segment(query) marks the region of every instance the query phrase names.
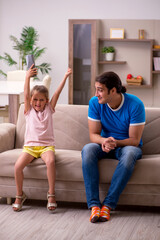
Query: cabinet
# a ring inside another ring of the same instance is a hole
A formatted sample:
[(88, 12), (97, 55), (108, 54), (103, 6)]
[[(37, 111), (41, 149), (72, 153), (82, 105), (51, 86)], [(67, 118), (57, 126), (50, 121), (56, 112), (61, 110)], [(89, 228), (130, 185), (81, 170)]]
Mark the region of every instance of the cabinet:
[[(99, 53), (98, 60), (98, 74), (100, 74), (105, 71), (115, 71), (120, 77), (122, 81), (123, 85), (126, 85), (126, 80), (127, 74), (131, 74), (135, 77), (139, 75), (141, 75), (142, 76), (144, 80), (142, 85), (138, 86), (132, 85), (134, 86), (128, 85), (126, 86), (128, 87), (137, 88), (151, 88), (152, 86), (152, 78), (153, 68), (152, 70), (153, 62), (152, 64), (153, 52), (152, 50), (153, 46), (153, 40), (151, 39), (142, 39), (144, 40), (136, 39), (117, 39), (103, 38), (99, 38), (98, 41), (98, 49)], [(111, 61), (104, 61), (104, 58), (102, 52), (101, 54), (101, 50), (103, 46), (113, 46), (115, 49), (115, 60), (110, 62)]]

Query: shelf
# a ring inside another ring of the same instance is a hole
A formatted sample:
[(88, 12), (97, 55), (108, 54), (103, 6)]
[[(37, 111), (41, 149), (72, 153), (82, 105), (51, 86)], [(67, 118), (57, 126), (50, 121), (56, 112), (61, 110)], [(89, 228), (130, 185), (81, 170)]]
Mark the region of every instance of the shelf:
[[(99, 44), (98, 50), (99, 50), (99, 58), (98, 62), (99, 68), (99, 72), (104, 71), (107, 69), (120, 73), (122, 74), (120, 75), (128, 74), (128, 71), (130, 72), (135, 71), (136, 67), (142, 76), (144, 73), (145, 79), (145, 83), (147, 84), (137, 85), (128, 85), (126, 82), (126, 88), (143, 89), (147, 89), (152, 88), (152, 74), (155, 73), (160, 73), (160, 71), (156, 71), (152, 72), (152, 68), (153, 62), (152, 63), (153, 53), (158, 55), (158, 50), (160, 53), (160, 49), (153, 49), (153, 44), (154, 40), (152, 39), (122, 39), (102, 38), (98, 38)], [(103, 58), (102, 52), (100, 52), (100, 49), (106, 45), (111, 46), (112, 46), (112, 43), (116, 50), (117, 48), (117, 52), (116, 57), (120, 60), (114, 61), (105, 61)], [(145, 68), (143, 65), (143, 61), (147, 62), (147, 74)], [(139, 56), (136, 61), (136, 50), (137, 52), (138, 57)], [(124, 65), (123, 68), (119, 66)], [(139, 66), (142, 65), (142, 68)], [(146, 60), (145, 56), (147, 56)], [(125, 59), (125, 61), (122, 60)], [(128, 68), (129, 70), (127, 71)]]
[(124, 86), (127, 88), (152, 88), (152, 85), (144, 85), (146, 84), (142, 85), (144, 84), (140, 85), (131, 85), (125, 84)]
[(160, 71), (152, 71), (153, 74), (160, 74)]
[(99, 61), (98, 64), (125, 64), (127, 62), (125, 61)]
[(153, 48), (152, 51), (157, 52), (159, 52), (160, 50), (160, 49), (157, 49)]
[(99, 41), (105, 41), (120, 42), (139, 42), (137, 43), (142, 42), (143, 43), (147, 42), (148, 44), (148, 42), (152, 43), (153, 41), (153, 39), (119, 39), (105, 38), (99, 38)]

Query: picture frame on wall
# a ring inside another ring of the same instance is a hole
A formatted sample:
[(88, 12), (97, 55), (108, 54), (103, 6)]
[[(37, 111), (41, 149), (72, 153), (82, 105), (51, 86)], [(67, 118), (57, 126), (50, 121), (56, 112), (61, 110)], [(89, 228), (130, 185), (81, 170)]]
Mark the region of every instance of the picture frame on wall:
[(110, 31), (110, 38), (113, 39), (124, 39), (124, 29), (122, 28), (111, 28)]

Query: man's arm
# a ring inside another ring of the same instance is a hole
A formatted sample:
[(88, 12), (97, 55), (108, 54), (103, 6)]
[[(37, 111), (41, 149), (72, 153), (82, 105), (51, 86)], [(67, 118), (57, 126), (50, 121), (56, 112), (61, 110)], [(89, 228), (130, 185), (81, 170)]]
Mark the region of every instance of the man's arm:
[(89, 132), (91, 142), (97, 143), (102, 145), (102, 150), (106, 152), (108, 152), (115, 148), (115, 147), (132, 146), (138, 146), (140, 142), (144, 128), (144, 125), (132, 126), (129, 127), (129, 138), (122, 140), (117, 140), (112, 137), (105, 138), (100, 135), (102, 127), (100, 121), (96, 121), (88, 120)]
[(130, 126), (129, 129), (129, 138), (122, 140), (116, 140), (116, 143), (117, 147), (130, 146), (138, 146), (140, 142), (140, 138), (141, 139), (144, 128), (145, 125), (139, 125), (137, 126)]
[(100, 134), (102, 129), (101, 122), (99, 121), (93, 121), (88, 119), (89, 133), (91, 142), (95, 143), (102, 144), (103, 140), (102, 136)]
[(102, 146), (102, 150), (106, 152), (108, 152), (116, 147), (116, 143), (114, 138), (112, 137), (105, 138), (100, 135), (101, 133), (102, 128), (101, 123), (100, 121), (96, 121), (88, 120), (89, 132), (91, 142), (101, 144)]

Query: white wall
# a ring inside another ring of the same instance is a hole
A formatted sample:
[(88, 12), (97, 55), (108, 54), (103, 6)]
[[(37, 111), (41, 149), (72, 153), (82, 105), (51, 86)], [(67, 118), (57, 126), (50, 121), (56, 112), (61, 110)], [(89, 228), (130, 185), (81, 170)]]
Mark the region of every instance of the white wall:
[[(0, 56), (5, 52), (9, 53), (13, 56), (17, 57), (14, 50), (12, 48), (11, 42), (8, 36), (13, 35), (19, 38), (21, 30), (25, 26), (32, 26), (36, 28), (40, 36), (39, 43), (40, 47), (47, 47), (47, 51), (42, 60), (51, 63), (53, 69), (51, 73), (52, 80), (51, 95), (62, 78), (68, 66), (68, 19), (160, 19), (159, 9), (160, 9), (160, 0), (84, 0), (47, 0), (43, 1), (39, 0), (0, 0)], [(59, 99), (59, 103), (68, 103), (68, 86), (67, 83)], [(3, 67), (3, 70), (7, 71), (8, 67), (0, 61), (0, 68)]]

